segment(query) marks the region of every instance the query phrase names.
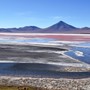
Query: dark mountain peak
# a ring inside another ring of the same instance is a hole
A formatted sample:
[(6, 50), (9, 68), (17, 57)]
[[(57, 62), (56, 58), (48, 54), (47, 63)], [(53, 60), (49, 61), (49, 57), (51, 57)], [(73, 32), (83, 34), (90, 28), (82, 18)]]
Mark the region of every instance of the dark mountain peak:
[(67, 24), (63, 21), (59, 21), (57, 24), (64, 25), (62, 24)]
[(57, 23), (53, 25), (56, 26), (60, 28), (64, 28), (70, 26), (70, 25), (62, 21), (60, 21)]
[(55, 24), (57, 26), (63, 28), (71, 28), (75, 29), (76, 27), (73, 26), (68, 24), (63, 21), (59, 21), (59, 22)]
[(72, 30), (77, 29), (77, 28), (62, 21), (59, 21), (59, 22), (47, 28), (49, 30), (61, 31), (68, 30)]

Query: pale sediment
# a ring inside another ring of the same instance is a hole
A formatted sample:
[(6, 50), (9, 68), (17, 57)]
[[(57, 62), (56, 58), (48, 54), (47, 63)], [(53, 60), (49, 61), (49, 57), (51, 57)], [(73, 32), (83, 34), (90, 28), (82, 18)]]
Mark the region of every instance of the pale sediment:
[(76, 79), (71, 79), (61, 78), (57, 79), (51, 78), (38, 78), (24, 77), (17, 77), (5, 76), (1, 76), (0, 79), (0, 85), (11, 86), (30, 86), (44, 88), (50, 89), (53, 90), (51, 89), (56, 90), (90, 90), (90, 78)]

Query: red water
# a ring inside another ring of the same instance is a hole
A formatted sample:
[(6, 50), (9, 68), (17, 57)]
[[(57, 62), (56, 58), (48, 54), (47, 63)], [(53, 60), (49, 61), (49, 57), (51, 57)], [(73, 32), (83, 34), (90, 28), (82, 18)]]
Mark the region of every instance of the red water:
[(45, 35), (41, 35), (37, 34), (35, 35), (29, 34), (31, 35), (27, 34), (29, 35), (25, 34), (19, 34), (21, 35), (17, 34), (5, 34), (7, 33), (3, 34), (0, 33), (0, 37), (14, 37), (19, 38), (19, 37), (32, 38), (49, 38), (56, 39), (62, 41), (90, 41), (90, 35), (85, 34), (87, 35), (61, 35), (63, 34), (57, 35), (51, 35), (53, 34), (49, 35), (51, 34), (47, 35), (49, 34)]

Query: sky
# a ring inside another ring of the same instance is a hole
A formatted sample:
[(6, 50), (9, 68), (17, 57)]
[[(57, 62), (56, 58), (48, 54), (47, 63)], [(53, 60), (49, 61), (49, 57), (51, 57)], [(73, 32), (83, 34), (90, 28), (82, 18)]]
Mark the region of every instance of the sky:
[(15, 27), (32, 26), (37, 26), (43, 28), (49, 27), (50, 26), (60, 21), (63, 21), (74, 26), (79, 27), (90, 27), (90, 0), (0, 0), (0, 28), (11, 28)]

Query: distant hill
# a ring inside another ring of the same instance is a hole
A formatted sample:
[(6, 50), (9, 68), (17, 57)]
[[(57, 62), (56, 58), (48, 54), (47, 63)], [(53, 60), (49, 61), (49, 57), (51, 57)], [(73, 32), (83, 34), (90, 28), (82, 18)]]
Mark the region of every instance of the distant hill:
[(17, 28), (0, 28), (0, 32), (8, 32), (17, 33), (15, 32), (21, 33), (19, 32), (24, 33), (83, 33), (87, 34), (90, 33), (90, 28), (88, 27), (78, 28), (68, 24), (62, 21), (59, 22), (49, 27), (43, 29), (35, 26), (28, 26)]
[(41, 28), (34, 26), (24, 26), (26, 27), (14, 28), (0, 28), (0, 32), (28, 32), (26, 33), (31, 32), (33, 33), (34, 32), (39, 32), (37, 31), (42, 29)]
[(60, 33), (58, 32), (63, 32), (67, 31), (76, 30), (77, 28), (62, 21), (59, 22), (43, 30), (43, 32), (52, 32), (50, 33), (55, 32), (53, 33), (57, 32)]

